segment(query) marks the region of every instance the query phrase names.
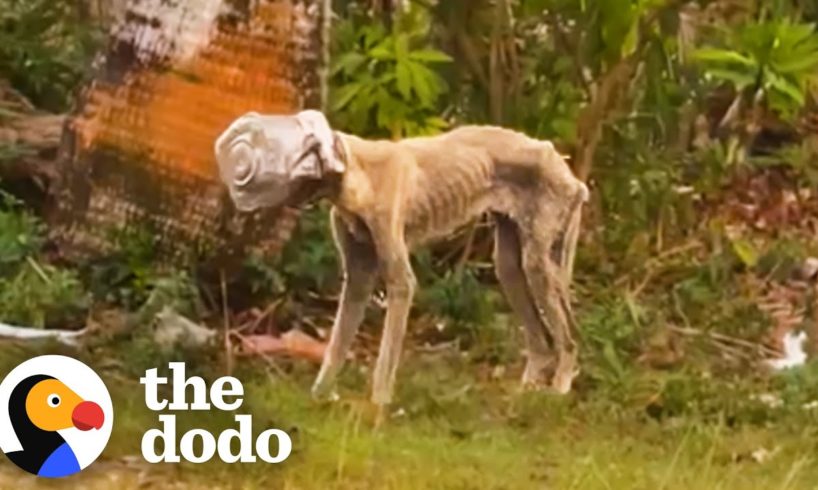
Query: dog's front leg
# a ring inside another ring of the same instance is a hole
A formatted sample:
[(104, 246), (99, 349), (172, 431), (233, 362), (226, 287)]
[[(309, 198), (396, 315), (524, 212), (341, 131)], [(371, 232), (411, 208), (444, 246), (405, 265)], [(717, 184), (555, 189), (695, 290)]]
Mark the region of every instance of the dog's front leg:
[(415, 277), (410, 263), (408, 250), (401, 233), (397, 236), (375, 237), (387, 294), (387, 310), (379, 353), (373, 377), (372, 401), (382, 409), (391, 402), (397, 368), (399, 363), (407, 321), (413, 298), (415, 287)]
[(333, 237), (340, 256), (344, 275), (342, 292), (329, 343), (325, 353), (321, 369), (312, 389), (313, 396), (318, 399), (334, 398), (333, 389), (337, 375), (342, 367), (351, 344), (364, 317), (366, 306), (374, 288), (377, 270), (377, 258), (374, 245), (369, 237), (356, 237), (350, 232), (348, 223), (344, 222), (337, 210), (333, 208), (331, 218)]

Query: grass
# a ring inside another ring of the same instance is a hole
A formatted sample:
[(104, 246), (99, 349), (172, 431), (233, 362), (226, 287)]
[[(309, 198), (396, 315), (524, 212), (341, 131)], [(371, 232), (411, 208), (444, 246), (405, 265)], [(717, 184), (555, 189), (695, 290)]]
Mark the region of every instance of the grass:
[[(326, 405), (315, 404), (307, 393), (314, 368), (303, 364), (282, 362), (281, 371), (259, 361), (241, 361), (235, 374), (244, 383), (246, 396), (239, 413), (253, 413), (255, 433), (272, 426), (289, 431), (295, 446), (290, 459), (278, 465), (255, 464), (149, 465), (141, 461), (140, 440), (147, 428), (157, 427), (157, 414), (146, 409), (138, 370), (162, 365), (167, 360), (156, 356), (130, 357), (124, 344), (114, 349), (98, 347), (77, 352), (53, 345), (34, 347), (3, 344), (0, 348), (0, 374), (4, 374), (23, 360), (45, 352), (72, 355), (92, 365), (104, 378), (113, 396), (116, 415), (113, 437), (101, 459), (79, 476), (60, 481), (46, 481), (25, 475), (3, 459), (0, 465), (0, 488), (79, 488), (282, 489), (542, 489), (815, 489), (818, 476), (815, 415), (805, 410), (770, 409), (763, 417), (741, 418), (729, 409), (699, 413), (693, 410), (670, 416), (651, 417), (642, 405), (608, 401), (601, 387), (587, 386), (567, 398), (518, 391), (515, 365), (500, 376), (490, 374), (461, 353), (409, 354), (400, 373), (398, 398), (392, 419), (378, 431), (372, 428), (369, 406), (363, 399), (366, 374), (352, 366), (342, 381), (342, 402)], [(201, 426), (216, 433), (233, 425), (231, 412), (188, 412), (178, 414), (179, 431)], [(223, 374), (220, 360), (215, 356), (188, 363), (188, 374), (200, 374), (211, 380)]]

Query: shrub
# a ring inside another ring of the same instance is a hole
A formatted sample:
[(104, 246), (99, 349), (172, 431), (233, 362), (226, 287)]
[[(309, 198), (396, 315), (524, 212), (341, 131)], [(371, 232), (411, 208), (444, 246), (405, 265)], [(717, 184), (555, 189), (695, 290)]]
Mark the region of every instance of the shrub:
[(67, 0), (0, 0), (0, 72), (9, 78), (10, 82), (37, 105), (53, 111), (65, 110), (70, 102), (72, 92), (89, 66), (99, 36), (96, 28), (82, 21), (77, 8), (78, 3)]
[(32, 257), (27, 257), (26, 263), (18, 269), (16, 274), (8, 278), (0, 279), (0, 319), (15, 324), (32, 327), (75, 327), (82, 324), (89, 299), (75, 271), (57, 268), (46, 264), (38, 264)]

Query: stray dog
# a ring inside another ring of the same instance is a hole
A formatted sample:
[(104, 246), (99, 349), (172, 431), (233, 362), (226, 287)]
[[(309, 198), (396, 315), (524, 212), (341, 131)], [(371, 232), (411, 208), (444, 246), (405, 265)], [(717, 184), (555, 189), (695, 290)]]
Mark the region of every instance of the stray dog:
[(449, 233), (485, 213), (493, 214), (496, 224), (495, 268), (507, 299), (525, 327), (527, 362), (522, 383), (538, 386), (550, 385), (557, 393), (567, 393), (577, 372), (577, 348), (572, 336), (574, 322), (569, 295), (569, 286), (583, 202), (588, 198), (588, 188), (572, 174), (566, 162), (550, 142), (536, 140), (514, 131), (488, 126), (464, 126), (438, 136), (411, 138), (400, 141), (371, 141), (332, 130), (322, 112), (306, 111), (291, 116), (247, 114), (235, 121), (216, 141), (215, 150), (221, 178), (237, 208), (243, 212), (276, 205), (301, 205), (324, 197), (332, 202), (332, 231), (343, 266), (343, 291), (322, 367), (313, 387), (315, 397), (333, 396), (334, 382), (363, 318), (379, 272), (384, 281), (388, 299), (385, 325), (373, 379), (372, 401), (380, 407), (391, 403), (396, 373), (416, 282), (410, 262), (410, 249)]

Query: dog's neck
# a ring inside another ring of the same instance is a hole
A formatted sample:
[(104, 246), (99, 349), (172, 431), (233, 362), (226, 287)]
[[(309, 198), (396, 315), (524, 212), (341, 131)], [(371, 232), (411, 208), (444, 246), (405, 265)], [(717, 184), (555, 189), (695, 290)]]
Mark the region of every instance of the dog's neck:
[[(293, 206), (300, 206), (310, 204), (325, 198), (335, 202), (340, 194), (344, 173), (332, 170), (330, 165), (323, 161), (320, 161), (321, 169), (318, 178), (307, 180), (301, 184), (290, 200)], [(343, 135), (337, 132), (333, 132), (333, 150), (335, 158), (343, 162), (345, 167), (350, 164), (348, 147), (343, 140)]]

